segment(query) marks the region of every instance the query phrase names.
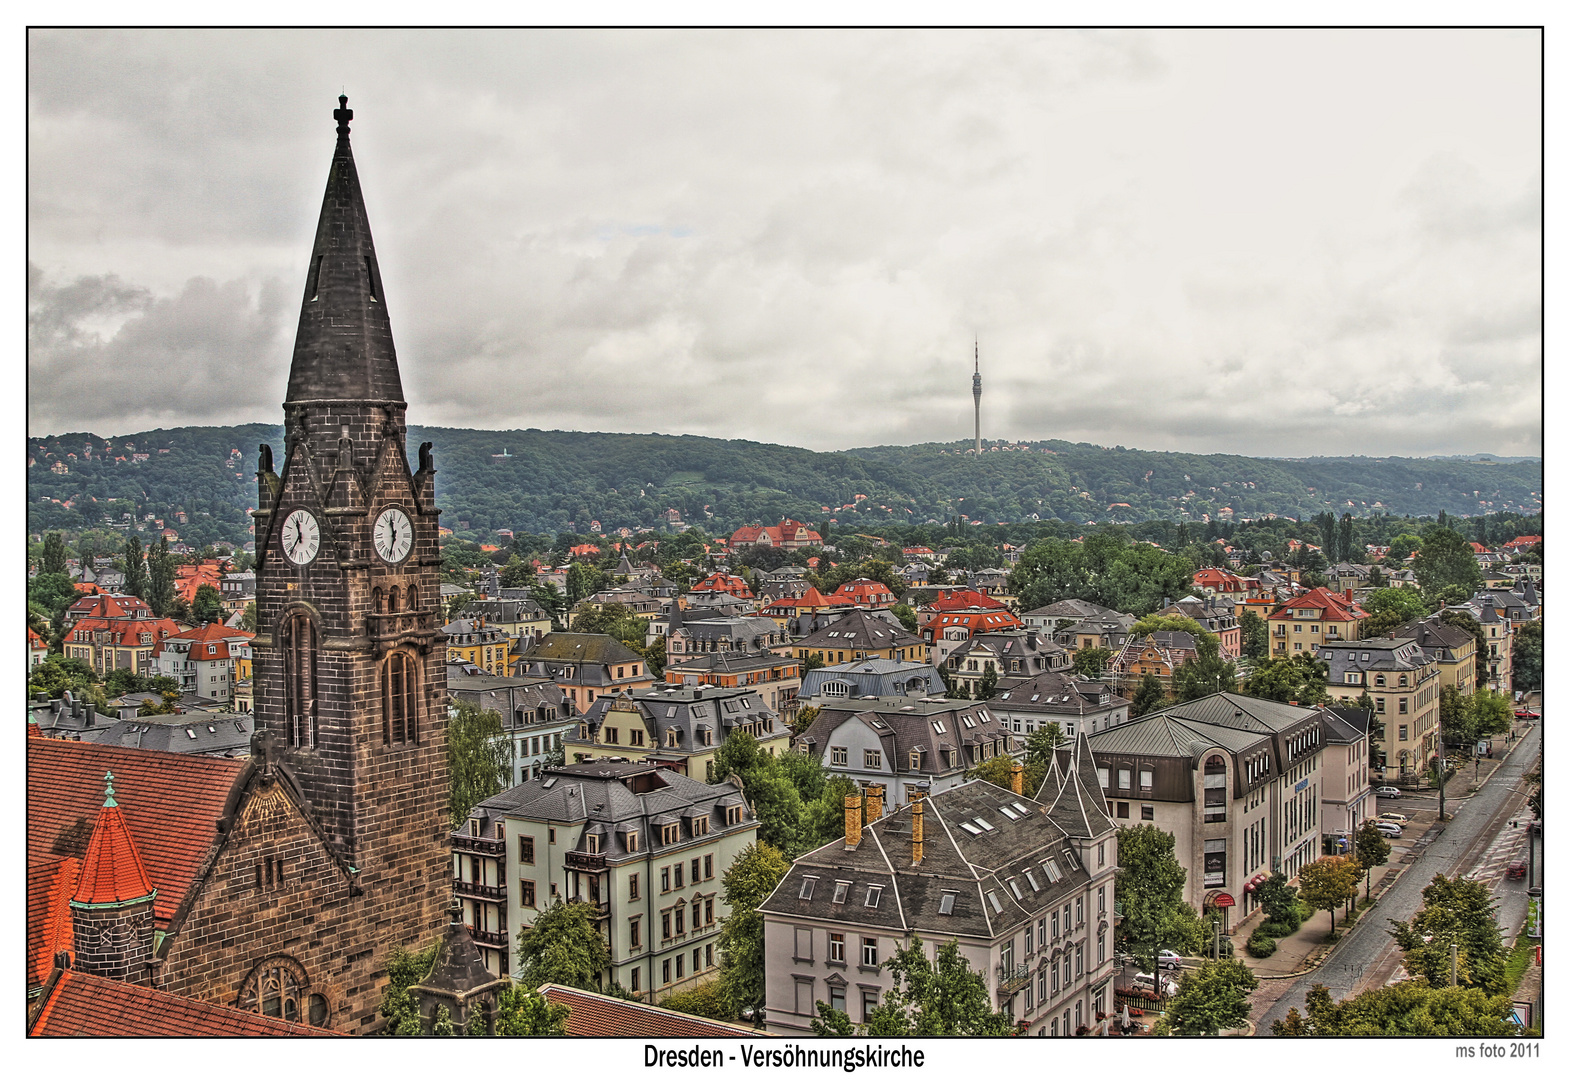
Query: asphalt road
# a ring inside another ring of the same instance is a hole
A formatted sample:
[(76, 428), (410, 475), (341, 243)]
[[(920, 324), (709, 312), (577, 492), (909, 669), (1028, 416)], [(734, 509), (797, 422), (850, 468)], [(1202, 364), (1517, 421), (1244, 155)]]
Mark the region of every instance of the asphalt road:
[[(1293, 1006), (1303, 1012), (1307, 991), (1315, 984), (1324, 984), (1337, 1001), (1364, 988), (1381, 986), (1394, 970), (1399, 957), (1388, 931), (1389, 919), (1408, 920), (1422, 905), (1421, 892), (1437, 873), (1450, 875), (1471, 869), (1475, 860), (1524, 805), (1525, 797), (1521, 777), (1531, 770), (1541, 751), (1541, 721), (1517, 743), (1512, 753), (1480, 791), (1465, 801), (1449, 800), (1457, 809), (1444, 831), (1422, 849), (1418, 858), (1359, 922), (1318, 969), (1298, 978), (1279, 1000), (1255, 1020), (1257, 1035), (1269, 1036), (1273, 1021), (1283, 1018)], [(1524, 882), (1504, 882), (1495, 894), (1501, 896), (1501, 921), (1518, 910), (1524, 914)]]

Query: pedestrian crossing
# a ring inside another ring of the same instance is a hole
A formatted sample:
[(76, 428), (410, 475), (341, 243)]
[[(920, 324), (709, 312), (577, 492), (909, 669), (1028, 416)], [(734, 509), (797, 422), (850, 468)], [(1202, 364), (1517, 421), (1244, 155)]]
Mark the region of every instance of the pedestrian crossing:
[(1477, 868), (1465, 875), (1469, 879), (1481, 882), (1493, 887), (1501, 881), (1509, 864), (1519, 859), (1525, 848), (1528, 831), (1526, 820), (1522, 820), (1518, 827), (1513, 828), (1507, 827), (1494, 839), (1479, 861)]

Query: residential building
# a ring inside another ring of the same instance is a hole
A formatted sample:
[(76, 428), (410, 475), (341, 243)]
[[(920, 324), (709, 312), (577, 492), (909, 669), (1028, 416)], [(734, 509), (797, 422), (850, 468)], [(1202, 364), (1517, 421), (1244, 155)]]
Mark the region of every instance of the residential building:
[(1090, 602), (1076, 599), (1065, 599), (1043, 606), (1024, 613), (1021, 617), (1025, 627), (1050, 634), (1062, 627), (1077, 623), (1093, 616), (1111, 614), (1111, 610)]
[(699, 594), (714, 593), (724, 594), (737, 599), (746, 600), (754, 600), (754, 595), (750, 587), (742, 577), (723, 571), (715, 571), (692, 586), (691, 593)]
[(1014, 618), (1003, 603), (979, 591), (966, 588), (953, 590), (939, 589), (935, 599), (917, 608), (918, 632), (925, 633), (927, 627), (936, 617), (955, 612), (985, 611), (1005, 613)]
[(716, 947), (720, 922), (730, 913), (719, 881), (737, 855), (756, 839), (757, 823), (737, 785), (727, 782), (708, 784), (651, 763), (600, 761), (562, 766), (481, 802), (452, 837), (453, 887), (463, 906), (463, 918), (491, 973), (508, 974), (514, 962), (517, 935), (527, 934), (539, 912), (558, 900), (593, 904), (610, 950), (609, 967), (597, 976), (601, 990), (617, 985), (651, 1003), (717, 974), (719, 958)]
[(509, 638), (529, 637), (540, 638), (551, 632), (552, 626), (550, 615), (533, 599), (525, 597), (486, 599), (470, 601), (463, 611), (466, 616), (484, 621), (485, 626), (497, 628)]
[(442, 632), (446, 637), (446, 664), (469, 664), (496, 676), (508, 673), (510, 659), (509, 637), (502, 628), (487, 625), (483, 618), (468, 618), (460, 617), (442, 626)]
[[(595, 611), (609, 604), (618, 604), (646, 620), (650, 620), (663, 612), (665, 605), (658, 599), (630, 586), (620, 586), (593, 594), (580, 603)], [(572, 617), (576, 620), (577, 608)]]
[(702, 685), (690, 687), (666, 686), (598, 698), (578, 719), (577, 730), (563, 741), (568, 761), (580, 762), (601, 759), (647, 761), (705, 780), (713, 779), (710, 769), (719, 748), (734, 731), (743, 731), (754, 738), (765, 753), (782, 754), (789, 747), (789, 729), (756, 689), (751, 687), (730, 689)]
[(231, 615), (242, 611), (255, 600), (255, 573), (251, 571), (224, 573), (219, 585), (222, 609)]
[(240, 759), (248, 755), (255, 726), (251, 716), (192, 713), (121, 717), (103, 725), (82, 730), (74, 736), (81, 741), (104, 746), (117, 746), (179, 754), (197, 754)]
[(1060, 785), (1069, 793), (1059, 802), (1055, 790), (1038, 802), (1020, 791), (1020, 766), (1015, 766), (1012, 790), (977, 780), (930, 794), (916, 788), (911, 804), (885, 815), (881, 784), (846, 799), (846, 836), (801, 857), (759, 910), (763, 914), (767, 1019), (771, 1033), (806, 1035), (820, 1001), (862, 1024), (895, 984), (885, 961), (919, 938), (929, 961), (946, 942), (957, 941), (962, 957), (984, 980), (990, 1005), (1012, 1016), (1021, 1035), (1067, 1035), (1097, 1031), (1112, 1010), (1114, 888), (1117, 859), (1115, 830), (1100, 807), (1093, 777)]
[(1265, 618), (1269, 628), (1270, 656), (1277, 658), (1300, 652), (1314, 653), (1324, 645), (1356, 640), (1361, 637), (1361, 623), (1369, 616), (1351, 600), (1350, 593), (1333, 593), (1321, 586), (1303, 595), (1295, 597), (1279, 606)]
[(248, 646), (255, 634), (216, 623), (211, 623), (165, 637), (153, 651), (153, 674), (169, 676), (179, 681), (181, 691), (227, 705), (232, 701), (237, 659), (233, 652), (241, 646)]
[(1060, 626), (1052, 635), (1054, 640), (1068, 650), (1071, 658), (1082, 648), (1101, 648), (1116, 653), (1122, 649), (1137, 618), (1131, 614), (1108, 612), (1103, 614), (1089, 616), (1079, 621)]
[(855, 609), (835, 619), (822, 629), (790, 644), (789, 648), (800, 661), (814, 656), (828, 665), (872, 658), (903, 661), (908, 660), (925, 661), (929, 652), (922, 640), (901, 627), (866, 611)]
[(903, 805), (914, 786), (935, 794), (963, 782), (966, 770), (984, 761), (1011, 752), (1010, 734), (988, 704), (948, 699), (894, 696), (824, 703), (818, 716), (794, 741), (795, 748), (818, 758), (826, 771), (845, 775), (863, 785), (878, 783), (886, 785), (891, 802)]
[(1208, 597), (1203, 600), (1193, 597), (1186, 597), (1157, 612), (1157, 616), (1180, 617), (1192, 619), (1203, 629), (1213, 634), (1218, 638), (1221, 654), (1224, 658), (1235, 659), (1241, 656), (1241, 631), (1237, 608), (1231, 600), (1224, 598)]
[(1411, 638), (1384, 637), (1360, 640), (1318, 650), (1315, 657), (1328, 665), (1327, 692), (1348, 704), (1368, 692), (1374, 703), (1374, 723), (1379, 725), (1376, 756), (1377, 779), (1385, 779), (1384, 771), (1395, 767), (1404, 778), (1423, 771), (1431, 759), (1444, 753), (1439, 718), (1440, 664)]
[(827, 703), (867, 697), (941, 697), (946, 690), (941, 677), (935, 668), (919, 661), (905, 661), (876, 658), (819, 667), (802, 677), (801, 701), (819, 707)]
[(30, 627), (27, 627), (27, 669), (29, 673), (43, 663), (48, 656), (48, 644), (45, 639)]
[(1339, 834), (1352, 838), (1364, 822), (1378, 813), (1371, 785), (1369, 730), (1375, 716), (1367, 710), (1350, 707), (1333, 707), (1323, 710), (1324, 742), (1322, 805), (1322, 830), (1326, 835)]
[(522, 653), (515, 664), (514, 675), (549, 678), (556, 682), (571, 702), (573, 713), (582, 712), (600, 697), (617, 694), (624, 690), (646, 689), (656, 684), (643, 658), (609, 635), (554, 632), (532, 643)]
[(1130, 701), (1114, 693), (1107, 682), (1081, 678), (1065, 671), (1053, 670), (1003, 686), (987, 703), (1013, 735), (1015, 748), (1022, 749), (1027, 736), (1049, 723), (1057, 723), (1066, 738), (1075, 739), (1081, 732), (1094, 733), (1127, 720)]
[(693, 618), (690, 609), (679, 625), (671, 625), (666, 634), (666, 655), (671, 660), (704, 654), (729, 652), (746, 653), (777, 650), (788, 656), (786, 636), (774, 620), (760, 615), (732, 618)]
[(514, 785), (539, 775), (554, 754), (564, 753), (562, 740), (576, 730), (577, 724), (558, 684), (549, 678), (493, 675), (469, 664), (447, 664), (447, 690), (451, 697), (497, 713), (501, 718), (505, 736), (512, 744)]
[(849, 605), (871, 609), (880, 609), (892, 607), (899, 599), (883, 582), (865, 578), (857, 578), (840, 585), (828, 598), (830, 602), (839, 601)]
[(783, 518), (777, 526), (748, 525), (737, 529), (730, 538), (729, 545), (732, 549), (747, 545), (781, 548), (791, 550), (807, 547), (822, 547), (822, 538), (816, 531), (798, 521)]
[(1166, 692), (1171, 693), (1173, 673), (1184, 663), (1197, 658), (1196, 642), (1193, 635), (1185, 631), (1155, 631), (1138, 638), (1131, 636), (1126, 640), (1123, 647), (1113, 659), (1106, 673), (1116, 686), (1132, 692), (1147, 674), (1157, 676)]
[(801, 684), (801, 661), (764, 650), (758, 653), (717, 652), (678, 659), (666, 665), (664, 674), (667, 685), (687, 686), (710, 685), (723, 688), (754, 688), (768, 708), (779, 714), (787, 724), (793, 722), (798, 709), (798, 696)]
[(1389, 637), (1397, 639), (1412, 639), (1423, 649), (1426, 657), (1437, 662), (1442, 686), (1449, 686), (1464, 695), (1469, 695), (1477, 690), (1477, 638), (1464, 629), (1441, 621), (1437, 615), (1420, 620), (1409, 621), (1391, 631)]
[(1324, 789), (1325, 728), (1322, 711), (1233, 694), (1214, 694), (1139, 717), (1089, 736), (1101, 786), (1117, 825), (1152, 824), (1175, 837), (1175, 856), (1186, 872), (1183, 899), (1200, 911), (1219, 911), (1228, 924), (1248, 918), (1259, 906), (1253, 890), (1275, 869), (1294, 880), (1302, 867), (1321, 856), (1320, 806)]
[(1008, 583), (1009, 571), (1002, 568), (987, 568), (968, 572), (967, 578), (967, 588), (972, 591), (979, 592), (1006, 606), (1011, 606), (1017, 602), (1017, 598), (1012, 594)]
[(1071, 665), (1068, 653), (1048, 637), (1033, 630), (999, 633), (976, 633), (949, 652), (941, 662), (956, 689), (962, 688), (973, 698), (981, 698), (984, 679), (989, 669), (997, 676), (995, 686), (1005, 686), (1017, 681), (1030, 679), (1043, 672), (1065, 670)]

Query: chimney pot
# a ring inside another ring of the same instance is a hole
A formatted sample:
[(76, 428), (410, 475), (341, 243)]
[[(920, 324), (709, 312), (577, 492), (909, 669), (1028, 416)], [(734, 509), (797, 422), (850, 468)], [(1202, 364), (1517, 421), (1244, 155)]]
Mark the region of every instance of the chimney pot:
[(881, 784), (871, 784), (866, 788), (864, 805), (865, 811), (865, 821), (869, 823), (880, 819), (883, 813), (885, 787)]
[(1010, 771), (1010, 788), (1014, 795), (1023, 795), (1023, 775), (1024, 769), (1023, 765), (1018, 762), (1014, 762), (1011, 766)]
[(861, 818), (862, 808), (862, 798), (860, 794), (844, 796), (845, 843), (847, 851), (853, 849), (859, 845), (861, 838), (862, 822)]
[(912, 865), (918, 865), (924, 860), (924, 791), (913, 791), (912, 795), (911, 816), (912, 828)]

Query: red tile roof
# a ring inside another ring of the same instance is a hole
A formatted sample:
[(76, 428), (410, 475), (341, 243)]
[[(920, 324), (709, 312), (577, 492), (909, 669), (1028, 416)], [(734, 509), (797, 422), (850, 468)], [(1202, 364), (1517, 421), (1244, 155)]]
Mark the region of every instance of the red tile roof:
[(975, 590), (940, 590), (937, 600), (921, 608), (925, 612), (946, 612), (969, 608), (978, 608), (992, 610), (1005, 609), (1005, 605), (986, 594)]
[(82, 904), (112, 904), (148, 897), (154, 890), (121, 809), (114, 799), (111, 786), (105, 804), (100, 810), (81, 870), (79, 885), (72, 900)]
[(332, 1036), (335, 1032), (289, 1022), (238, 1009), (66, 969), (61, 973), (29, 1028), (28, 1036), (139, 1036), (143, 1037)]
[(553, 984), (544, 984), (539, 991), (553, 1004), (569, 1006), (570, 1011), (566, 1023), (568, 1035), (583, 1037), (709, 1038), (770, 1037), (767, 1032), (745, 1025), (711, 1020), (663, 1008)]
[(882, 582), (864, 578), (858, 578), (844, 583), (830, 596), (831, 600), (839, 600), (859, 604), (863, 603), (875, 606), (891, 606), (897, 599)]
[(46, 982), (51, 972), (55, 953), (75, 950), (69, 901), (76, 889), (81, 861), (73, 857), (48, 857), (35, 862), (29, 862), (27, 870), (27, 924), (26, 947), (27, 983), (29, 990)]
[(1347, 622), (1369, 618), (1367, 613), (1343, 594), (1330, 591), (1323, 587), (1317, 587), (1307, 593), (1293, 598), (1279, 607), (1269, 615), (1268, 619), (1288, 620), (1293, 618), (1292, 610), (1320, 610), (1319, 620), (1329, 622)]
[(84, 856), (102, 801), (104, 771), (114, 772), (117, 797), (129, 832), (140, 851), (147, 876), (158, 892), (154, 907), (155, 923), (164, 926), (191, 885), (196, 873), (218, 835), (215, 829), (231, 788), (244, 763), (240, 760), (161, 752), (52, 739), (27, 739), (27, 847), (29, 867), (64, 855)]

